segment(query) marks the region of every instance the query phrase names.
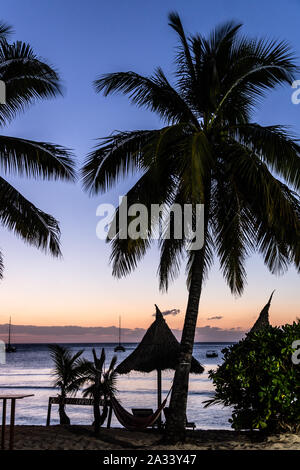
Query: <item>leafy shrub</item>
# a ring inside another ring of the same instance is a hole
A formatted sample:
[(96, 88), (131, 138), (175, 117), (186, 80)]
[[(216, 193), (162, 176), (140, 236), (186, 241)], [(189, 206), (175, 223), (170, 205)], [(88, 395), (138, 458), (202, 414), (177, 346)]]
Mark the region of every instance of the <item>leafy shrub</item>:
[(215, 398), (206, 402), (206, 406), (216, 403), (221, 403), (226, 406), (233, 406), (233, 412), (231, 421), (233, 429), (258, 429), (272, 432), (281, 431), (300, 432), (300, 364), (293, 364), (292, 356), (296, 349), (291, 346), (293, 342), (300, 339), (300, 321), (280, 327), (268, 327), (255, 333), (250, 333), (238, 343), (222, 351), (224, 355), (224, 363), (214, 371), (209, 371), (209, 376), (213, 381), (216, 391)]

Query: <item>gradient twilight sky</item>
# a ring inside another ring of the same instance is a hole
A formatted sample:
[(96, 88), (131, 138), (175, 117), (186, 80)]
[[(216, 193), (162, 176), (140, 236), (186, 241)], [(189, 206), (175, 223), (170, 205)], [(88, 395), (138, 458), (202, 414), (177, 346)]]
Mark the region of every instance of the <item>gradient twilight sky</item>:
[[(264, 36), (289, 40), (300, 62), (299, 0), (242, 2), (238, 0), (217, 0), (213, 2), (170, 0), (145, 2), (134, 0), (109, 2), (100, 0), (54, 0), (50, 1), (26, 0), (1, 1), (1, 19), (14, 27), (13, 38), (29, 42), (37, 54), (45, 58), (59, 70), (65, 87), (65, 97), (37, 103), (2, 131), (8, 135), (53, 142), (73, 148), (80, 166), (84, 157), (95, 143), (94, 139), (108, 135), (115, 130), (127, 130), (159, 127), (160, 123), (155, 114), (133, 107), (126, 97), (118, 96), (106, 98), (93, 92), (92, 82), (98, 75), (107, 72), (133, 70), (143, 74), (151, 74), (155, 66), (162, 66), (170, 78), (176, 43), (175, 33), (168, 27), (167, 15), (170, 10), (177, 10), (180, 14), (187, 32), (207, 34), (218, 22), (234, 19), (244, 23), (243, 32), (251, 36)], [(157, 276), (158, 256), (156, 248), (150, 252), (131, 276), (121, 280), (113, 280), (108, 262), (110, 249), (104, 242), (96, 238), (96, 207), (101, 202), (116, 202), (128, 187), (128, 180), (103, 196), (90, 198), (76, 185), (20, 179), (9, 176), (8, 180), (39, 207), (55, 216), (61, 223), (63, 260), (56, 260), (26, 245), (6, 230), (1, 229), (1, 248), (5, 257), (5, 277), (0, 286), (1, 305), (0, 323), (6, 323), (9, 315), (13, 315), (13, 323), (21, 325), (77, 325), (88, 327), (116, 325), (120, 313), (125, 328), (146, 328), (153, 319), (154, 302), (163, 310), (177, 308), (182, 312), (177, 316), (168, 316), (168, 323), (174, 330), (182, 327), (187, 297), (183, 265), (182, 275), (170, 288), (168, 294), (159, 294)], [(293, 268), (280, 278), (270, 275), (259, 257), (253, 256), (247, 262), (248, 284), (242, 297), (234, 298), (222, 278), (216, 262), (206, 284), (200, 305), (198, 327), (211, 326), (223, 330), (239, 327), (243, 330), (251, 326), (273, 289), (277, 289), (271, 309), (271, 323), (276, 324), (293, 321), (299, 314), (299, 276)], [(300, 135), (300, 107), (291, 103), (292, 88), (278, 89), (263, 102), (254, 119), (263, 124), (289, 124)], [(197, 339), (206, 340), (204, 328), (202, 333)]]

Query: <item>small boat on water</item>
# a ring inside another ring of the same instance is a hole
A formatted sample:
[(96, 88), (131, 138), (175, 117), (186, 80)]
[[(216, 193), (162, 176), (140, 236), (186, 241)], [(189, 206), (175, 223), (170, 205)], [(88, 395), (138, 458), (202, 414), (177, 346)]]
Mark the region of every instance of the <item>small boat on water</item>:
[(8, 337), (8, 341), (5, 349), (6, 353), (11, 353), (16, 352), (16, 347), (11, 344), (11, 318), (10, 316), (9, 324)]
[(119, 342), (118, 347), (117, 345), (114, 349), (114, 352), (125, 352), (126, 349), (125, 348), (121, 343), (121, 317), (119, 317)]
[(206, 357), (209, 358), (213, 358), (218, 357), (218, 352), (215, 350), (207, 350), (206, 353)]
[(123, 345), (119, 345), (115, 347), (114, 350), (116, 352), (125, 352), (126, 349), (125, 348)]

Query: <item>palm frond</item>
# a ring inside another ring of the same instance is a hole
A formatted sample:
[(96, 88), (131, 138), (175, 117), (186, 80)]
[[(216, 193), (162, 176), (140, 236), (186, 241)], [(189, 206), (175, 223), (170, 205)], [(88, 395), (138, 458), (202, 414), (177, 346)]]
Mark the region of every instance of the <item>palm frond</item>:
[(265, 164), (261, 161), (260, 157), (251, 152), (245, 147), (243, 151), (239, 151), (238, 158), (233, 158), (231, 165), (231, 170), (236, 186), (253, 217), (254, 228), (256, 236), (255, 242), (258, 250), (263, 255), (265, 263), (272, 273), (280, 273), (285, 271), (290, 262), (295, 262), (298, 270), (299, 266), (299, 257), (300, 209), (300, 201), (299, 196), (294, 193), (285, 185), (271, 174)]
[(115, 368), (115, 366), (117, 362), (117, 356), (115, 356), (117, 355), (113, 356), (110, 363), (109, 368), (107, 372), (109, 374), (111, 374)]
[(34, 53), (31, 47), (27, 44), (19, 41), (12, 44), (2, 41), (0, 44), (0, 78), (6, 83), (6, 105), (1, 105), (0, 112), (0, 125), (4, 125), (8, 121), (9, 121), (19, 112), (25, 109), (28, 105), (41, 98), (50, 98), (62, 93), (61, 90), (60, 80), (57, 72), (49, 65), (44, 61), (40, 60)]
[(25, 241), (30, 244), (45, 251), (49, 251), (54, 256), (61, 256), (59, 243), (60, 231), (58, 223), (52, 216), (43, 212), (25, 198), (12, 186), (2, 178), (0, 176), (0, 221), (2, 225), (11, 230)]
[[(117, 277), (121, 277), (127, 274), (136, 268), (138, 263), (151, 245), (151, 237), (159, 230), (159, 226), (164, 224), (164, 214), (168, 213), (168, 208), (173, 204), (177, 186), (177, 174), (180, 170), (181, 163), (179, 164), (177, 159), (171, 158), (173, 150), (176, 146), (181, 134), (177, 126), (162, 129), (143, 150), (142, 158), (145, 166), (149, 168), (129, 191), (126, 195), (128, 208), (136, 204), (141, 204), (147, 209), (148, 231), (136, 239), (126, 236), (127, 231), (135, 217), (128, 216), (126, 227), (120, 227), (118, 222), (121, 209), (119, 206), (113, 220), (111, 226), (116, 228), (116, 233), (114, 237), (110, 236), (110, 231), (107, 237), (112, 246), (110, 261), (113, 267), (113, 275)], [(155, 214), (153, 210), (154, 205), (161, 209)], [(126, 228), (126, 234), (123, 233)]]
[(84, 349), (82, 349), (80, 350), (72, 356), (71, 356), (69, 360), (71, 365), (75, 365), (76, 366), (79, 362), (78, 360), (83, 353), (84, 351)]
[(109, 190), (113, 185), (117, 183), (120, 177), (125, 176), (129, 174), (142, 169), (141, 160), (140, 162), (142, 149), (151, 138), (155, 135), (155, 131), (148, 130), (144, 131), (120, 132), (115, 135), (102, 139), (102, 143), (98, 146), (88, 155), (82, 171), (83, 187), (92, 194)]
[(177, 63), (179, 66), (177, 73), (181, 78), (185, 75), (189, 76), (194, 83), (196, 80), (196, 75), (193, 60), (191, 54), (190, 47), (188, 39), (185, 34), (183, 26), (180, 18), (177, 12), (172, 12), (168, 15), (169, 21), (169, 26), (177, 33), (181, 46), (179, 49), (179, 53), (177, 56)]
[(52, 345), (49, 345), (50, 356), (54, 364), (54, 367), (52, 371), (53, 383), (54, 386), (60, 388), (63, 395), (69, 394), (74, 395), (85, 382), (86, 380), (83, 372), (84, 372), (87, 365), (87, 361), (81, 358), (84, 350), (79, 351), (73, 355), (69, 349), (63, 346), (56, 344)]
[(111, 249), (110, 262), (112, 265), (112, 275), (118, 278), (124, 277), (133, 271), (137, 266), (139, 262), (144, 256), (151, 245), (151, 242), (147, 239), (139, 238), (135, 240), (131, 239), (125, 240), (120, 240), (119, 238), (115, 238), (111, 243)]
[(92, 363), (86, 360), (85, 366), (85, 370), (83, 367), (82, 377), (84, 377), (85, 381), (88, 385), (84, 388), (83, 393), (83, 397), (91, 397), (99, 401), (101, 397), (106, 401), (110, 395), (116, 392), (116, 384), (117, 376), (114, 369), (116, 362), (116, 355), (112, 359), (110, 365), (106, 372), (104, 367), (105, 359), (105, 351), (103, 347), (99, 359), (94, 348), (93, 353), (94, 362)]
[[(12, 29), (1, 21), (0, 26), (0, 80), (5, 82), (6, 92), (6, 103), (0, 105), (0, 127), (5, 125), (19, 112), (38, 99), (53, 97), (61, 93), (60, 79), (56, 70), (44, 61), (40, 60), (35, 54), (29, 44), (19, 41), (9, 45), (6, 38)], [(57, 145), (12, 137), (0, 136), (0, 167), (6, 174), (11, 172), (21, 175), (46, 179), (61, 179), (75, 181), (74, 163), (71, 152), (67, 149)], [(0, 220), (3, 225), (12, 230), (25, 241), (56, 256), (61, 254), (59, 244), (60, 232), (58, 222), (50, 215), (43, 212), (27, 200), (14, 188), (1, 177), (0, 182)], [(0, 265), (0, 277), (2, 272)]]
[(124, 72), (112, 73), (103, 75), (94, 82), (95, 86), (97, 92), (103, 91), (105, 96), (113, 93), (120, 92), (129, 96), (130, 100), (139, 107), (143, 107), (157, 113), (163, 120), (169, 124), (174, 124), (180, 122), (192, 122), (196, 125), (199, 125), (192, 111), (187, 104), (169, 83), (162, 70), (159, 67), (151, 77), (145, 77), (133, 72)]
[[(182, 222), (181, 220), (182, 237), (175, 237), (175, 221), (172, 213), (168, 213), (168, 218), (165, 222), (163, 232), (159, 240), (160, 254), (160, 260), (158, 269), (159, 285), (161, 291), (167, 292), (170, 282), (173, 282), (179, 274), (181, 265), (184, 255), (186, 246), (186, 242), (183, 229), (184, 227), (184, 221), (183, 219), (184, 213), (182, 209)], [(185, 201), (182, 186), (178, 184), (173, 202), (183, 209), (184, 201)]]
[[(159, 285), (161, 291), (167, 292), (170, 282), (173, 282), (178, 276), (180, 271), (181, 263), (183, 259), (184, 255), (185, 242), (184, 238), (180, 239), (176, 239), (171, 237), (167, 237), (160, 240), (160, 260), (158, 269)], [(170, 228), (167, 230), (172, 234), (172, 229)]]
[(3, 277), (3, 272), (4, 268), (3, 257), (2, 253), (0, 251), (0, 279), (4, 278)]
[(235, 43), (238, 34), (243, 24), (233, 21), (229, 21), (221, 24), (214, 28), (210, 34), (208, 40), (203, 41), (207, 52), (211, 55), (215, 55), (217, 58), (221, 58), (228, 57), (230, 51)]
[(295, 58), (290, 47), (286, 42), (262, 40), (247, 40), (243, 37), (241, 42), (237, 41), (232, 51), (230, 63), (228, 65), (228, 70), (222, 83), (221, 91), (216, 110), (212, 118), (212, 122), (225, 114), (229, 115), (229, 109), (225, 107), (236, 99), (242, 98), (248, 102), (248, 107), (253, 108), (265, 94), (267, 90), (272, 89), (278, 85), (291, 84), (297, 73), (298, 69), (295, 63)]
[(213, 202), (212, 207), (211, 223), (213, 231), (213, 237), (215, 241), (215, 249), (220, 261), (220, 266), (224, 276), (232, 292), (237, 295), (241, 295), (243, 291), (246, 280), (245, 262), (253, 246), (252, 240), (254, 235), (253, 224), (251, 218), (244, 208), (244, 203), (238, 192), (234, 191), (233, 187), (225, 183), (228, 179), (223, 175), (215, 186), (212, 198)]
[(6, 23), (2, 21), (0, 23), (0, 41), (6, 40), (7, 38), (13, 31), (12, 27)]
[(292, 186), (296, 191), (300, 191), (300, 146), (297, 139), (293, 136), (289, 134), (288, 129), (282, 126), (262, 126), (254, 123), (233, 127), (230, 131), (231, 135), (240, 142), (261, 157), (262, 161), (264, 161), (270, 169), (285, 180), (287, 184)]
[(29, 177), (48, 179), (59, 179), (75, 181), (75, 173), (73, 157), (72, 153), (67, 149), (63, 147), (49, 143), (39, 142), (13, 137), (0, 135), (0, 166), (5, 173), (12, 173)]

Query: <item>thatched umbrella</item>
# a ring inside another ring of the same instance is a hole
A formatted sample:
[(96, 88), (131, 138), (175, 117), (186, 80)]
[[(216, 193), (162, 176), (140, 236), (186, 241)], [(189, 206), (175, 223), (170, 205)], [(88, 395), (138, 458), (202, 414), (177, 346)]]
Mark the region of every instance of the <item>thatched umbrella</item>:
[(264, 307), (261, 312), (258, 318), (253, 326), (250, 331), (251, 332), (255, 332), (259, 331), (264, 328), (270, 325), (269, 320), (269, 309), (273, 295), (275, 291), (273, 291), (268, 302)]
[[(140, 343), (132, 353), (121, 363), (117, 366), (116, 371), (120, 374), (126, 374), (133, 370), (147, 373), (157, 370), (157, 396), (158, 408), (161, 404), (161, 371), (169, 369), (175, 370), (178, 364), (180, 349), (180, 345), (172, 332), (168, 326), (159, 308), (155, 304), (156, 310), (156, 318), (147, 331)], [(191, 372), (199, 374), (205, 370), (202, 366), (195, 358), (192, 358), (191, 367)]]

